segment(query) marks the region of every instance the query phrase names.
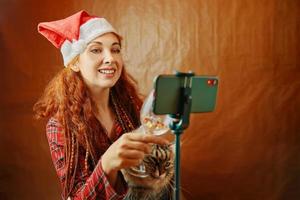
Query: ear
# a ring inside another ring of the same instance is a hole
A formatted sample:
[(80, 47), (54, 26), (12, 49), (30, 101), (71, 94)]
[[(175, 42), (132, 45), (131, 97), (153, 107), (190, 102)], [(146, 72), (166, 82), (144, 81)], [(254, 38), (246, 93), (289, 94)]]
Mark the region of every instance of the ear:
[(69, 67), (75, 72), (79, 72), (80, 70), (79, 65), (78, 67), (78, 62), (77, 62), (73, 64)]

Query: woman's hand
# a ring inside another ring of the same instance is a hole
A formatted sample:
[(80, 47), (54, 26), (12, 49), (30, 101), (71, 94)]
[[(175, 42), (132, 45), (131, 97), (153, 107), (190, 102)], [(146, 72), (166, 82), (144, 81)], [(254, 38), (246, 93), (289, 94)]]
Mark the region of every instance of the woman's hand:
[(106, 174), (113, 177), (120, 169), (127, 168), (139, 165), (142, 161), (145, 155), (151, 152), (151, 144), (165, 145), (169, 143), (167, 140), (153, 135), (142, 134), (136, 133), (127, 133), (122, 135), (119, 139), (112, 144), (103, 155), (101, 160), (103, 169)]

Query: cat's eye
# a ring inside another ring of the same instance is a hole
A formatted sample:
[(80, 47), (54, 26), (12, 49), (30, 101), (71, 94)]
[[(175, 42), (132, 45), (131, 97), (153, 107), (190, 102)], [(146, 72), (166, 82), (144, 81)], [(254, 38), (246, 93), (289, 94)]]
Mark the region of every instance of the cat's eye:
[(171, 163), (169, 161), (165, 163), (165, 167), (169, 167)]

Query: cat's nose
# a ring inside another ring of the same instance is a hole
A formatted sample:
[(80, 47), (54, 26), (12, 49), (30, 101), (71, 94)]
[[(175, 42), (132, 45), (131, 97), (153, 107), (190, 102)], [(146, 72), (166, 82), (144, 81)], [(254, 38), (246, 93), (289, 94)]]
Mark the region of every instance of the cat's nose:
[(160, 171), (157, 169), (156, 169), (153, 174), (154, 179), (155, 178), (159, 178), (160, 176)]

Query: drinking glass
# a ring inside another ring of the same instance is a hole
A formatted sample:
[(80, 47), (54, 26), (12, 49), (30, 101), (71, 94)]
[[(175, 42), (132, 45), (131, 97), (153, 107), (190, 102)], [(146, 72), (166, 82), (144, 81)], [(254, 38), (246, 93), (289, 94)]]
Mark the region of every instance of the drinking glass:
[[(167, 115), (157, 115), (153, 113), (153, 109), (154, 91), (152, 90), (145, 100), (142, 106), (140, 114), (141, 126), (133, 132), (136, 132), (140, 134), (148, 134), (155, 135), (159, 137), (163, 137), (167, 139), (172, 140), (172, 134), (170, 133), (169, 124), (171, 120), (171, 118)], [(136, 176), (142, 178), (144, 178), (148, 176), (145, 166), (142, 162), (139, 166), (129, 168), (127, 170), (131, 175)]]

